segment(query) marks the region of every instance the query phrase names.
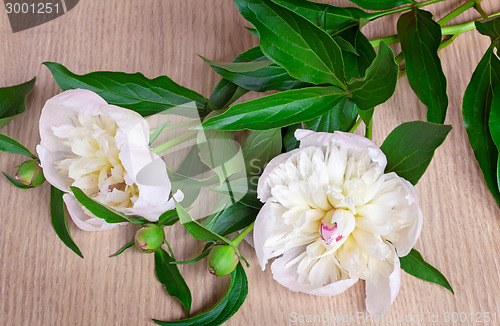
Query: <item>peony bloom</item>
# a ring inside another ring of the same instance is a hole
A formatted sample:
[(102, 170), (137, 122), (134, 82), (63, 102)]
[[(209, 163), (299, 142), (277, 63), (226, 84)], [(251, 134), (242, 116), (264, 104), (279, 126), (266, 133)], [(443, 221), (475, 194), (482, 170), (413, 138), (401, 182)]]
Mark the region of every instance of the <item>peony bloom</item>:
[(384, 174), (386, 158), (382, 151), (371, 141), (361, 136), (342, 132), (326, 133), (299, 130), (294, 134), (300, 142), (300, 148), (276, 157), (268, 164), (259, 180), (258, 197), (264, 204), (256, 219), (254, 231), (254, 243), (260, 266), (265, 269), (268, 259), (276, 258), (271, 267), (275, 280), (292, 290), (320, 296), (329, 296), (341, 293), (361, 279), (366, 280), (366, 307), (368, 312), (376, 315), (386, 313), (397, 295), (400, 285), (400, 267), (399, 258), (408, 254), (419, 236), (422, 225), (422, 215), (413, 186), (407, 181), (394, 173)]
[[(156, 154), (152, 152), (149, 146), (149, 125), (139, 114), (130, 110), (108, 104), (98, 95), (88, 90), (76, 89), (63, 92), (47, 101), (40, 116), (40, 131), (41, 141), (37, 148), (44, 174), (48, 182), (66, 193), (63, 197), (73, 221), (81, 229), (90, 231), (108, 229), (117, 225), (107, 223), (102, 219), (96, 217), (82, 206), (70, 192), (69, 187), (74, 186), (81, 188), (88, 196), (127, 215), (139, 215), (151, 221), (157, 221), (159, 216), (164, 212), (175, 207), (173, 200), (170, 195), (171, 187), (164, 161)], [(183, 193), (176, 193), (175, 198), (180, 201)]]

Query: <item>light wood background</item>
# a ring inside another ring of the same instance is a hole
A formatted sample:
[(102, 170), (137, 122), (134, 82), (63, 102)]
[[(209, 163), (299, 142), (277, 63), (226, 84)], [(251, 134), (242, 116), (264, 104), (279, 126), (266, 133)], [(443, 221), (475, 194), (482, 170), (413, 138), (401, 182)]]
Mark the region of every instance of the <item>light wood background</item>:
[[(307, 323), (294, 322), (292, 316), (326, 314), (347, 318), (365, 312), (364, 283), (360, 282), (338, 297), (318, 297), (291, 292), (274, 281), (269, 270), (262, 272), (251, 248), (246, 244), (242, 251), (253, 266), (248, 270), (249, 295), (242, 308), (227, 325), (360, 325), (369, 324), (386, 325), (405, 324), (401, 320), (414, 320), (409, 324), (444, 325), (447, 314), (466, 313), (468, 318), (463, 324), (494, 325), (493, 322), (474, 323), (486, 313), (496, 314), (497, 322), (500, 318), (499, 282), (500, 210), (487, 189), (467, 139), (461, 116), (462, 97), (473, 70), (489, 44), (489, 39), (473, 31), (461, 36), (440, 54), (448, 84), (450, 103), (446, 122), (453, 125), (453, 129), (433, 160), (417, 188), (425, 218), (422, 234), (416, 246), (429, 262), (440, 269), (455, 289), (455, 295), (436, 285), (424, 282), (403, 273), (401, 290), (384, 322), (357, 319), (343, 322)], [(34, 92), (28, 97), (28, 111), (0, 131), (15, 138), (33, 150), (39, 140), (37, 122), (44, 102), (60, 91), (47, 69), (40, 64), (45, 61), (60, 62), (79, 74), (98, 70), (139, 71), (150, 77), (166, 74), (181, 84), (208, 96), (220, 78), (195, 53), (220, 61), (229, 61), (237, 54), (257, 44), (257, 40), (243, 28), (244, 22), (231, 0), (82, 0), (73, 10), (53, 21), (13, 35), (5, 12), (0, 11), (0, 86), (11, 86), (38, 76)], [(1, 177), (0, 187), (0, 325), (153, 325), (149, 318), (169, 320), (185, 317), (179, 303), (168, 297), (155, 277), (153, 256), (131, 249), (115, 259), (107, 257), (134, 237), (134, 227), (122, 227), (108, 231), (91, 233), (79, 230), (70, 222), (70, 230), (86, 259), (81, 259), (62, 244), (51, 227), (49, 212), (49, 184), (30, 190), (18, 190)], [(373, 139), (379, 144), (394, 127), (405, 121), (425, 120), (425, 108), (411, 91), (406, 78), (402, 78), (393, 99), (376, 109)], [(225, 291), (228, 279), (216, 279), (209, 274), (204, 261), (181, 268), (193, 293), (193, 313), (197, 314), (214, 305)], [(192, 258), (202, 247), (178, 224), (166, 231), (179, 259)], [(363, 30), (374, 38), (394, 33), (397, 17), (389, 17)], [(22, 157), (0, 152), (0, 169), (13, 175)], [(448, 0), (430, 8), (438, 18), (466, 1)], [(500, 11), (499, 0), (483, 0), (483, 7), (489, 13)], [(480, 17), (472, 10), (460, 17), (459, 22)], [(335, 4), (348, 3), (331, 0)]]

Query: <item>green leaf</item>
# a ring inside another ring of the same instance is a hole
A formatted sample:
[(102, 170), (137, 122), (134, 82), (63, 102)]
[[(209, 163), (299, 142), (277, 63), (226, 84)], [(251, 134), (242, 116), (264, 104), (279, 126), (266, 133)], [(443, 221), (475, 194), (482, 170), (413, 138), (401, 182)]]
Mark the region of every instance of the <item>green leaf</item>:
[(398, 6), (406, 4), (411, 4), (415, 2), (414, 0), (349, 0), (352, 2), (365, 9), (372, 10), (380, 10), (391, 9)]
[[(235, 101), (240, 97), (248, 92), (248, 89), (243, 88), (235, 84), (231, 81), (227, 79), (223, 78), (216, 86), (212, 92), (209, 101), (218, 109), (223, 109), (231, 104)], [(261, 59), (265, 57), (261, 52), (259, 47), (255, 47), (237, 56), (232, 62), (250, 62), (256, 60)]]
[(441, 145), (452, 128), (451, 126), (421, 121), (405, 122), (394, 129), (387, 137), (381, 147), (381, 149), (387, 157), (387, 164), (385, 173), (394, 172), (414, 185), (416, 184), (423, 174), (431, 161), (435, 150)]
[(273, 61), (263, 59), (263, 60), (247, 62), (220, 62), (212, 61), (202, 56), (200, 56), (204, 61), (204, 62), (213, 67), (221, 68), (229, 72), (236, 73), (241, 73), (254, 72), (260, 70), (273, 64)]
[[(475, 21), (475, 25), (478, 31), (482, 34), (490, 37), (492, 44), (496, 43), (500, 38), (500, 17), (496, 17), (492, 18), (480, 21)], [(500, 45), (496, 44), (497, 48)]]
[[(264, 92), (270, 90), (287, 90), (305, 87), (311, 85), (291, 77), (284, 68), (279, 66), (268, 60), (264, 60), (248, 62), (224, 63), (220, 63), (204, 59), (206, 63), (210, 65), (216, 73), (244, 89), (260, 92)], [(260, 69), (237, 72), (233, 71), (236, 69), (245, 69), (239, 65), (247, 65), (247, 67), (256, 67)], [(267, 64), (262, 64), (264, 62)], [(271, 64), (266, 63), (271, 62)]]
[(311, 87), (302, 89), (286, 91), (270, 95), (254, 100), (234, 105), (222, 114), (206, 120), (201, 126), (205, 129), (232, 130), (240, 130), (244, 129), (255, 130), (263, 130), (279, 128), (297, 123), (303, 121), (307, 121), (322, 115), (343, 99), (347, 97), (347, 93), (336, 87), (332, 86), (330, 87)]
[(199, 157), (202, 162), (217, 174), (219, 177), (220, 184), (222, 184), (230, 177), (243, 171), (244, 164), (243, 157), (237, 148), (231, 132), (214, 130), (205, 130), (205, 131), (198, 133), (197, 142), (199, 150)]
[[(241, 87), (245, 89), (261, 92), (272, 90), (280, 90), (282, 91), (310, 86), (311, 84), (303, 82), (292, 77), (288, 73), (283, 67), (273, 63), (273, 64), (258, 70), (244, 74), (226, 74), (223, 70), (214, 70)], [(258, 61), (269, 60), (262, 52), (259, 46), (257, 46), (246, 51), (237, 56), (233, 61), (237, 63), (240, 62), (260, 62)]]
[(209, 101), (218, 109), (222, 109), (228, 106), (249, 91), (243, 88), (242, 88), (228, 80), (223, 78), (216, 86), (212, 92)]
[(362, 110), (357, 106), (355, 105), (357, 111), (359, 115), (365, 124), (366, 125), (368, 125), (373, 116), (374, 110), (374, 108), (367, 110)]
[(250, 27), (244, 26), (244, 28), (248, 30), (250, 33), (256, 37), (259, 37), (258, 33), (256, 29)]
[(401, 43), (402, 50), (405, 60), (407, 77), (411, 87), (418, 97), (427, 107), (427, 121), (435, 123), (444, 123), (448, 104), (448, 97), (446, 92), (447, 84), (446, 78), (443, 72), (440, 59), (438, 55), (438, 49), (441, 43), (442, 38), (441, 27), (438, 23), (434, 21), (430, 12), (414, 8), (413, 10), (400, 16), (397, 24), (398, 36)]
[(27, 189), (34, 188), (34, 186), (27, 185), (23, 183), (12, 177), (4, 172), (2, 172), (7, 179), (10, 183), (18, 188), (23, 189)]
[[(202, 187), (205, 187), (204, 180), (197, 179), (210, 169), (200, 160), (198, 145), (194, 144), (189, 152), (184, 159), (177, 171), (174, 172), (167, 168), (168, 175), (172, 185), (172, 194), (180, 190), (184, 193), (183, 205), (187, 207), (191, 206), (197, 199)], [(218, 179), (218, 178), (214, 180), (214, 184)]]
[(163, 132), (164, 130), (170, 122), (171, 121), (168, 121), (163, 123), (159, 126), (151, 133), (150, 137), (149, 146), (151, 146), (158, 138)]
[(370, 66), (366, 71), (366, 75), (364, 78), (354, 79), (350, 81), (348, 88), (351, 93), (354, 101), (360, 109), (365, 110), (371, 109), (388, 100), (393, 94), (395, 90), (397, 82), (399, 68), (394, 59), (394, 54), (388, 45), (381, 41), (378, 54)]
[(195, 238), (199, 240), (206, 241), (221, 241), (231, 245), (231, 241), (227, 239), (212, 231), (201, 224), (197, 221), (192, 218), (189, 214), (180, 204), (175, 201), (176, 209), (181, 222), (188, 232)]
[(283, 148), (284, 152), (288, 152), (299, 147), (300, 143), (297, 139), (296, 139), (294, 134), (296, 130), (302, 128), (302, 125), (299, 123), (287, 127), (284, 131), (283, 142)]
[[(492, 139), (496, 146), (498, 152), (500, 148), (500, 82), (495, 89), (491, 107), (489, 119), (488, 123), (491, 134)], [(497, 181), (497, 185), (500, 191), (500, 155), (497, 161), (497, 171), (496, 175)]]
[(269, 129), (271, 130), (259, 131), (250, 131), (246, 139), (241, 148), (248, 173), (252, 172), (252, 175), (260, 175), (268, 162), (277, 155), (281, 154), (282, 144), (281, 129)]
[(435, 283), (444, 287), (454, 294), (454, 292), (451, 286), (443, 274), (434, 267), (425, 261), (420, 253), (416, 250), (412, 249), (408, 255), (404, 257), (400, 257), (401, 268), (411, 275), (423, 280)]
[[(259, 210), (263, 205), (257, 198), (256, 194), (256, 190), (250, 190), (245, 194), (239, 193), (238, 191), (228, 192), (227, 189), (223, 190), (218, 190), (218, 187), (211, 189), (212, 190), (230, 197), (234, 199), (233, 206), (237, 202), (245, 206), (255, 209)], [(254, 179), (258, 179), (258, 177), (252, 177), (248, 179), (249, 180)], [(247, 179), (243, 179), (246, 181)], [(236, 198), (234, 197), (239, 196)]]
[(52, 225), (57, 235), (65, 245), (73, 251), (82, 258), (84, 258), (80, 250), (73, 240), (70, 234), (65, 216), (63, 197), (64, 192), (58, 189), (51, 185), (50, 209), (51, 213), (51, 219)]
[(264, 60), (269, 60), (263, 53), (259, 46), (255, 46), (255, 47), (249, 49), (243, 52), (236, 56), (233, 60), (234, 63), (243, 63), (254, 62)]
[(317, 85), (326, 83), (345, 88), (342, 55), (340, 48), (332, 38), (324, 31), (301, 16), (269, 0), (234, 0), (240, 13), (258, 30), (261, 50), (268, 58), (286, 69), (291, 76), (297, 79)]
[(342, 51), (344, 57), (344, 54), (349, 53), (359, 56), (359, 55), (354, 47), (349, 42), (345, 40), (340, 36), (335, 36), (334, 39), (337, 44), (338, 44)]
[(179, 219), (177, 212), (175, 209), (172, 209), (165, 212), (161, 215), (160, 216), (158, 220), (158, 224), (161, 226), (170, 226), (175, 224)]
[(5, 135), (1, 134), (0, 135), (0, 151), (6, 152), (10, 153), (23, 155), (34, 159), (38, 158), (33, 154), (25, 147), (21, 144), (15, 140)]
[(366, 71), (376, 57), (376, 53), (370, 42), (366, 37), (359, 29), (359, 27), (353, 27), (343, 32), (339, 35), (353, 46), (356, 51), (357, 55), (347, 52), (343, 52), (345, 76), (346, 74), (346, 80), (350, 80), (354, 78), (361, 78), (365, 76)]
[(237, 312), (245, 300), (248, 293), (248, 281), (241, 263), (239, 263), (236, 268), (231, 274), (231, 279), (228, 291), (224, 297), (212, 308), (208, 311), (197, 316), (177, 321), (162, 321), (154, 319), (152, 320), (160, 325), (177, 326), (195, 326), (199, 325), (208, 326), (217, 326), (222, 324), (225, 322)]
[(230, 197), (234, 199), (233, 203), (237, 201), (243, 204), (243, 205), (258, 209), (260, 209), (263, 204), (257, 198), (257, 186), (259, 177), (257, 173), (249, 173), (250, 177), (246, 177), (238, 179), (232, 180), (229, 185), (225, 184), (215, 187), (211, 188), (210, 190)]
[(462, 111), (465, 127), (468, 134), (470, 144), (484, 176), (487, 186), (500, 206), (500, 194), (497, 183), (496, 173), (497, 169), (498, 151), (491, 137), (488, 123), (494, 90), (500, 83), (500, 59), (494, 54), (493, 44), (486, 52), (476, 68), (464, 94)]
[(348, 131), (353, 126), (356, 121), (357, 114), (358, 114), (353, 101), (349, 97), (342, 100), (325, 114), (313, 120), (303, 123), (308, 129), (319, 132), (332, 132), (337, 130), (344, 131)]
[(125, 251), (127, 249), (131, 247), (135, 244), (135, 241), (132, 241), (130, 242), (125, 245), (115, 253), (109, 256), (110, 258), (115, 257), (119, 255)]
[(73, 186), (70, 187), (74, 195), (77, 200), (92, 213), (96, 216), (103, 219), (108, 223), (115, 223), (130, 222), (136, 224), (142, 224), (142, 221), (133, 219), (133, 218), (102, 204), (91, 198), (86, 195), (80, 188)]
[(358, 8), (350, 7), (340, 7), (327, 4), (301, 0), (273, 0), (274, 2), (295, 12), (317, 26), (319, 26), (329, 34), (333, 35), (355, 26), (359, 26), (361, 21), (368, 21), (380, 17), (380, 13), (368, 13)]
[(176, 265), (170, 263), (176, 260), (168, 254), (165, 250), (160, 247), (159, 249), (155, 251), (155, 270), (158, 280), (164, 285), (166, 290), (169, 295), (179, 300), (187, 312), (189, 317), (191, 308), (192, 298), (190, 290)]
[[(91, 90), (99, 95), (111, 104), (130, 109), (144, 116), (148, 116), (161, 113), (167, 110), (169, 114), (177, 114), (195, 118), (204, 117), (210, 110), (208, 102), (203, 96), (191, 90), (177, 84), (166, 76), (161, 76), (150, 80), (140, 73), (131, 74), (120, 72), (99, 71), (83, 75), (76, 75), (60, 64), (51, 62), (43, 63), (48, 67), (60, 88), (64, 90), (80, 88)], [(195, 103), (197, 110), (190, 107), (190, 103)]]
[(205, 227), (222, 236), (226, 236), (243, 229), (255, 221), (256, 217), (259, 212), (260, 207), (258, 208), (251, 207), (246, 205), (241, 202), (238, 202), (231, 205), (222, 211), (216, 214), (213, 214), (203, 221)]
[[(209, 101), (217, 108), (222, 109), (231, 104), (244, 94), (250, 90), (259, 91), (259, 92), (271, 90), (286, 90), (299, 88), (311, 85), (300, 81), (290, 76), (284, 68), (274, 64), (252, 72), (244, 73), (233, 73), (224, 69), (213, 66), (212, 68), (218, 73), (225, 78), (221, 80), (213, 91)], [(237, 56), (233, 61), (234, 63), (257, 62), (263, 60), (268, 60), (266, 56), (261, 51), (259, 45), (246, 51)]]
[(4, 126), (9, 122), (16, 116), (24, 112), (25, 110), (25, 100), (27, 96), (32, 90), (35, 84), (36, 78), (33, 79), (25, 83), (16, 86), (6, 87), (0, 88), (0, 129)]

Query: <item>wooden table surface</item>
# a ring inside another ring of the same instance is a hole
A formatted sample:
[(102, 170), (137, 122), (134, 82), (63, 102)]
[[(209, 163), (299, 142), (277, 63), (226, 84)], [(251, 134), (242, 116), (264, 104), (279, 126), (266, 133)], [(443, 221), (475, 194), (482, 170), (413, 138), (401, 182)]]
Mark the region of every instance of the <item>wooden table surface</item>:
[[(460, 36), (455, 42), (440, 53), (444, 71), (447, 77), (450, 102), (446, 123), (453, 125), (453, 129), (442, 147), (438, 149), (425, 175), (416, 187), (425, 218), (422, 234), (416, 245), (427, 260), (445, 274), (455, 290), (455, 295), (436, 285), (424, 282), (403, 273), (400, 293), (383, 321), (370, 320), (365, 313), (364, 283), (360, 282), (338, 297), (318, 297), (291, 292), (274, 281), (269, 270), (261, 271), (252, 248), (245, 244), (242, 252), (253, 266), (247, 270), (249, 281), (249, 295), (241, 310), (226, 324), (231, 325), (362, 325), (366, 324), (387, 325), (404, 324), (403, 320), (413, 320), (411, 324), (444, 325), (446, 317), (468, 314), (466, 324), (494, 325), (494, 322), (473, 323), (482, 316), (484, 321), (488, 313), (500, 320), (499, 280), (500, 224), (500, 209), (487, 189), (468, 142), (461, 115), (462, 97), (475, 66), (488, 46), (489, 39), (473, 31)], [(37, 83), (27, 102), (27, 111), (0, 131), (15, 138), (33, 150), (39, 140), (38, 119), (43, 103), (60, 91), (48, 70), (40, 63), (54, 60), (80, 74), (98, 70), (139, 71), (150, 77), (167, 75), (177, 82), (208, 96), (220, 78), (196, 54), (220, 61), (229, 61), (237, 54), (257, 44), (257, 39), (243, 28), (244, 22), (231, 0), (82, 0), (74, 9), (53, 21), (22, 32), (12, 33), (5, 11), (0, 12), (0, 87), (21, 83), (37, 75)], [(60, 242), (50, 224), (48, 184), (29, 190), (18, 190), (1, 177), (0, 187), (0, 325), (153, 325), (149, 318), (173, 320), (184, 316), (180, 304), (166, 295), (160, 283), (154, 277), (154, 257), (132, 249), (114, 259), (107, 257), (133, 237), (135, 227), (122, 227), (100, 232), (84, 232), (70, 222), (70, 231), (86, 258), (82, 260)], [(406, 78), (402, 78), (393, 98), (377, 109), (374, 119), (374, 141), (379, 144), (394, 127), (406, 121), (425, 120), (425, 108), (411, 91)], [(208, 273), (205, 261), (181, 267), (193, 294), (193, 314), (199, 313), (215, 304), (225, 291), (228, 278), (217, 279)], [(165, 231), (179, 259), (187, 259), (197, 254), (202, 247), (179, 224)], [(363, 30), (373, 38), (393, 34), (397, 17), (389, 17)], [(0, 169), (12, 174), (24, 158), (0, 152)], [(293, 320), (318, 314), (332, 314), (345, 321), (322, 323), (300, 323)], [(448, 0), (431, 7), (438, 19), (465, 1)], [(500, 0), (483, 0), (483, 6), (487, 13), (500, 12)], [(478, 17), (476, 12), (468, 12), (457, 20), (461, 22)], [(348, 2), (331, 0), (334, 5)], [(255, 93), (244, 98), (257, 97)]]

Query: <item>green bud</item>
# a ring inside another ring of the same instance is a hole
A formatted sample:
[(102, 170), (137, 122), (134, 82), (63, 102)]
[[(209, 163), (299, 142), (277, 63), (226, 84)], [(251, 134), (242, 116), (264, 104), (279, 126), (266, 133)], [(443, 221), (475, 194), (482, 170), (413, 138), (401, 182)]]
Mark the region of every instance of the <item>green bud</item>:
[(30, 186), (35, 187), (40, 185), (45, 182), (45, 178), (43, 174), (43, 171), (39, 164), (38, 160), (34, 159), (23, 162), (21, 165), (20, 165), (16, 174), (15, 179), (24, 184)]
[(215, 246), (211, 251), (208, 258), (208, 268), (210, 273), (217, 276), (223, 276), (231, 273), (236, 267), (238, 263), (239, 259), (238, 253), (234, 247), (227, 245), (220, 244)]
[(135, 243), (138, 248), (142, 251), (148, 253), (155, 252), (162, 244), (164, 240), (164, 233), (162, 228), (155, 224), (144, 224), (137, 232), (135, 238)]

